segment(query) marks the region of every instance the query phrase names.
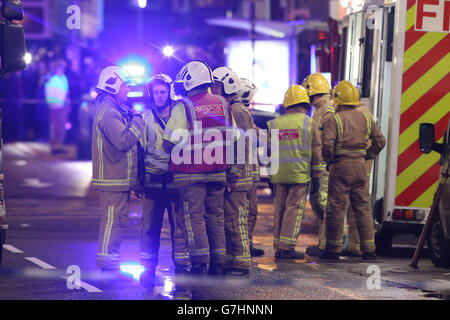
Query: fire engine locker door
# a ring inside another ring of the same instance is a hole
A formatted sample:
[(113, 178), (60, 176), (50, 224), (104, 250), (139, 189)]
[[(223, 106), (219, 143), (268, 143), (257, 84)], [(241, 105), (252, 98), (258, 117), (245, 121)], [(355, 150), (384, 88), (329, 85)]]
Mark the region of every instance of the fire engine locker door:
[(354, 61), (355, 65), (354, 67), (354, 71), (352, 75), (351, 82), (356, 85), (360, 90), (362, 85), (361, 78), (362, 68), (361, 64), (363, 59), (363, 53), (364, 45), (363, 41), (365, 28), (364, 23), (364, 12), (361, 11), (356, 14), (356, 34), (354, 46)]
[[(392, 54), (394, 39), (394, 29), (395, 5), (390, 5), (383, 8), (383, 17), (382, 30), (381, 49), (379, 69), (378, 90), (376, 108), (373, 112), (377, 119), (377, 124), (385, 137), (388, 138), (389, 128), (390, 99), (391, 91), (392, 67)], [(381, 152), (375, 160), (372, 173), (372, 194), (374, 202), (384, 198), (385, 186), (387, 167), (387, 145)]]
[[(378, 123), (378, 112), (380, 107), (379, 103), (380, 79), (383, 74), (384, 63), (383, 58), (384, 53), (383, 38), (383, 25), (384, 15), (383, 8), (377, 6), (371, 5), (365, 8), (363, 24), (364, 34), (363, 32), (362, 51), (362, 59), (360, 65), (360, 77), (359, 81), (361, 84), (361, 100), (369, 109), (374, 116), (375, 121)], [(372, 171), (370, 184), (370, 191), (373, 196), (372, 190), (376, 186), (373, 186), (374, 176)], [(374, 195), (371, 200), (375, 200)]]
[(350, 15), (349, 19), (348, 42), (349, 43), (348, 58), (346, 62), (346, 80), (350, 81), (353, 85), (358, 85), (359, 71), (360, 67), (361, 47), (360, 41), (362, 36), (361, 31), (363, 13), (361, 12), (354, 14)]

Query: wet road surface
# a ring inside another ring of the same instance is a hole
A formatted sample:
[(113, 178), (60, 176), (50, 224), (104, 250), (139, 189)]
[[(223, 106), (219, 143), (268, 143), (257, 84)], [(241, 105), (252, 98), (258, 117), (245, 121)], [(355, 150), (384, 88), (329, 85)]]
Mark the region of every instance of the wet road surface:
[[(119, 288), (106, 287), (99, 279), (99, 272), (95, 266), (95, 261), (100, 214), (98, 195), (90, 186), (91, 166), (90, 161), (75, 161), (73, 148), (68, 147), (68, 155), (50, 156), (46, 144), (30, 143), (14, 143), (5, 146), (5, 167), (7, 216), (10, 226), (4, 251), (3, 263), (0, 273), (0, 299), (60, 299), (65, 300), (90, 299), (94, 300), (127, 299), (171, 300), (175, 297), (202, 300), (379, 300), (387, 299), (422, 300), (448, 299), (450, 294), (450, 269), (435, 268), (424, 255), (417, 270), (408, 267), (417, 239), (411, 235), (394, 238), (394, 247), (390, 257), (382, 257), (374, 263), (367, 263), (358, 258), (347, 258), (338, 263), (324, 263), (307, 256), (305, 260), (281, 261), (275, 260), (272, 245), (273, 203), (268, 189), (259, 189), (259, 215), (254, 238), (254, 245), (265, 250), (265, 256), (252, 259), (251, 275), (248, 279), (226, 277), (216, 278), (188, 279), (185, 283), (189, 290), (176, 291), (170, 252), (170, 234), (167, 218), (164, 222), (156, 287), (151, 289), (144, 288), (132, 277)], [(139, 263), (139, 239), (141, 211), (139, 200), (134, 199), (131, 206), (129, 223), (121, 249), (121, 264)], [(303, 252), (307, 246), (317, 244), (317, 225), (308, 205), (302, 223), (301, 234), (296, 247)], [(73, 282), (78, 271), (81, 278), (81, 283)], [(81, 285), (79, 289), (73, 287), (73, 283)]]

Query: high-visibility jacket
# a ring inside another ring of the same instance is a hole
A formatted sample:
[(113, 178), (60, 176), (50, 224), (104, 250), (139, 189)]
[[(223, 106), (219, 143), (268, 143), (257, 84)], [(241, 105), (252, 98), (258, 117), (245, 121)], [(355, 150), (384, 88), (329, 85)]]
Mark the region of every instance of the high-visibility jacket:
[(146, 109), (143, 114), (146, 127), (143, 135), (141, 139), (141, 143), (144, 148), (146, 154), (145, 159), (145, 170), (146, 174), (145, 183), (145, 188), (159, 188), (166, 187), (173, 188), (173, 173), (169, 172), (169, 168), (170, 154), (164, 151), (163, 147), (162, 147), (164, 131), (166, 124), (165, 120), (158, 116), (153, 109)]
[(162, 144), (162, 139), (165, 126), (164, 120), (155, 115), (153, 110), (146, 110), (144, 113), (144, 120), (146, 124), (146, 129), (141, 142), (145, 148), (146, 154), (145, 161), (146, 173), (153, 174), (162, 174), (169, 171), (169, 166), (170, 154), (164, 151)]
[[(201, 93), (189, 97), (185, 97), (180, 101), (184, 104), (189, 126), (189, 134), (187, 144), (180, 152), (180, 156), (183, 157), (185, 152), (189, 152), (190, 163), (183, 163), (177, 164), (171, 161), (169, 170), (180, 173), (205, 173), (212, 172), (225, 171), (229, 168), (226, 162), (227, 144), (227, 137), (226, 130), (233, 128), (231, 109), (227, 102), (221, 97), (205, 93)], [(212, 164), (208, 162), (204, 155), (215, 149), (211, 145), (211, 141), (204, 141), (205, 137), (204, 134), (209, 129), (217, 129), (221, 132), (222, 146), (222, 154), (216, 157)], [(200, 123), (202, 130), (196, 128)], [(201, 155), (200, 159), (195, 155)], [(208, 152), (207, 148), (212, 148)]]
[(128, 112), (128, 107), (117, 105), (116, 101), (109, 95), (103, 94), (97, 99), (97, 111), (94, 118), (92, 141), (93, 175), (92, 183), (95, 189), (107, 191), (126, 191), (133, 190), (139, 187), (138, 174), (138, 148), (137, 144), (141, 137), (145, 125), (144, 121), (140, 115), (131, 116)]
[[(268, 122), (268, 130), (279, 129), (277, 137), (272, 136), (271, 139), (277, 139), (279, 144), (279, 152), (278, 156), (279, 166), (279, 171), (271, 176), (271, 183), (277, 183), (290, 184), (307, 183), (311, 180), (311, 176), (318, 177), (324, 166), (321, 154), (321, 141), (318, 128), (314, 121), (304, 113), (293, 113), (284, 115)], [(276, 150), (272, 150), (272, 157), (276, 157)]]

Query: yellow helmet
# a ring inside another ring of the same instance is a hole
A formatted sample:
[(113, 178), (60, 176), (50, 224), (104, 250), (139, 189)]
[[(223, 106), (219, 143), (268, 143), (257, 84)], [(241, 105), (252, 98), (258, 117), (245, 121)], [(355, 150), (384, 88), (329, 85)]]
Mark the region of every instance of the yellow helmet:
[(306, 86), (308, 82), (309, 78), (311, 75), (310, 73), (309, 75), (307, 75), (303, 81), (303, 83), (301, 85), (306, 88)]
[(302, 103), (306, 103), (310, 104), (310, 100), (306, 90), (305, 88), (299, 85), (292, 85), (286, 92), (284, 98), (283, 105), (287, 108), (294, 105)]
[(356, 87), (346, 80), (342, 80), (335, 86), (332, 92), (333, 99), (336, 105), (358, 105), (360, 100), (360, 93), (357, 87)]
[(306, 89), (310, 97), (319, 94), (325, 94), (330, 93), (330, 86), (327, 79), (320, 73), (316, 73), (309, 75), (305, 80), (303, 85)]

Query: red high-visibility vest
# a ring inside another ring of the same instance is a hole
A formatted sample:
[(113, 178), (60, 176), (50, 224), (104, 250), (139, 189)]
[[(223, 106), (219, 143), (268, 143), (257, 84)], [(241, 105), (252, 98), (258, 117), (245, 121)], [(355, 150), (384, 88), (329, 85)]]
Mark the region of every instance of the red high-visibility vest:
[[(182, 173), (202, 173), (224, 171), (228, 168), (226, 161), (226, 153), (227, 145), (231, 144), (227, 142), (226, 129), (232, 129), (232, 115), (230, 106), (222, 97), (205, 93), (200, 93), (187, 98), (186, 96), (180, 101), (184, 104), (189, 125), (189, 134), (187, 146), (188, 151), (184, 148), (180, 153), (181, 158), (184, 152), (190, 152), (190, 163), (175, 164), (171, 158), (170, 169), (172, 171)], [(222, 135), (222, 156), (215, 162), (211, 164), (205, 162), (203, 155), (206, 148), (212, 141), (204, 141), (203, 134), (209, 129), (218, 129)], [(198, 130), (194, 131), (194, 123), (201, 124), (202, 130)], [(194, 163), (200, 159), (195, 159), (196, 152), (201, 155), (201, 163)]]

